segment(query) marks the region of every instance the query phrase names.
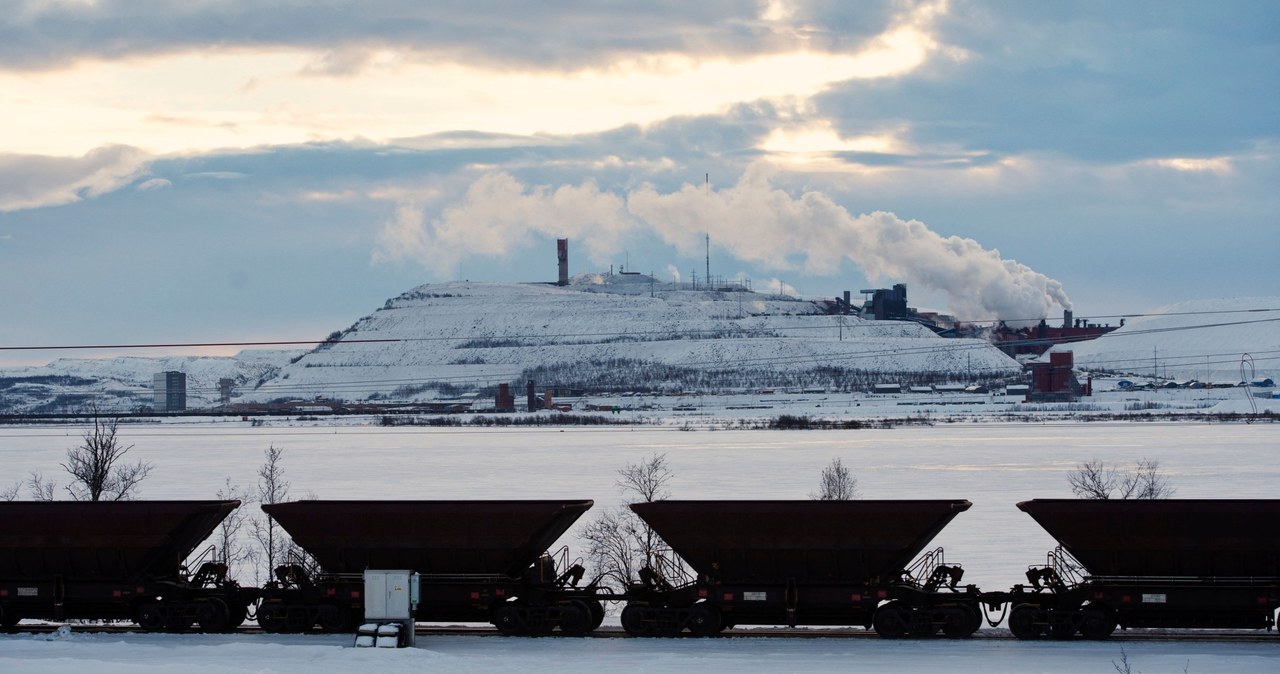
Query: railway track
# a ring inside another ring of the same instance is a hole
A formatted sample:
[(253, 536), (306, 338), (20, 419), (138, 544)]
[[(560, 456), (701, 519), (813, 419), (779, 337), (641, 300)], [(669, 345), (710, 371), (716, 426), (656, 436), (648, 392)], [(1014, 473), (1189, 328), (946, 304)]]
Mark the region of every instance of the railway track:
[[(1181, 631), (1145, 630), (1122, 630), (1115, 633), (1106, 641), (1117, 642), (1173, 642), (1234, 643), (1269, 642), (1280, 643), (1280, 635), (1273, 632)], [(820, 639), (881, 639), (873, 631), (859, 629), (816, 629), (744, 628), (725, 630), (719, 638)], [(98, 634), (126, 634), (141, 633), (138, 627), (132, 624), (36, 624), (21, 626), (0, 631), (7, 634), (52, 634), (67, 626), (73, 633)], [(473, 626), (430, 626), (418, 625), (415, 630), (416, 636), (461, 636), (482, 638), (503, 636), (493, 627)], [(967, 638), (956, 641), (978, 640), (1017, 641), (1007, 629), (982, 630)], [(623, 638), (632, 639), (620, 627), (604, 627), (582, 638), (604, 639)], [(267, 634), (259, 626), (241, 626), (228, 634)], [(197, 632), (184, 632), (190, 635), (201, 634)]]

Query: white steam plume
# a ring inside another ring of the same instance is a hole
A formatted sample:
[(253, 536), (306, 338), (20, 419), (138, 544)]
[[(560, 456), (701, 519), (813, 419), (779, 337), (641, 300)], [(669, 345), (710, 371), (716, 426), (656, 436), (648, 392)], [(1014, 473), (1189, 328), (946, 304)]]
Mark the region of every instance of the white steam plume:
[(655, 234), (683, 254), (698, 255), (704, 235), (739, 259), (773, 269), (802, 269), (811, 274), (833, 274), (847, 257), (874, 283), (903, 282), (946, 294), (951, 311), (967, 319), (1024, 319), (1050, 316), (1054, 307), (1072, 308), (1060, 283), (968, 238), (940, 236), (921, 222), (882, 212), (855, 216), (820, 192), (806, 192), (797, 198), (770, 185), (770, 173), (756, 164), (731, 188), (708, 193), (700, 186), (686, 184), (678, 192), (664, 193), (645, 185), (623, 197), (600, 191), (592, 180), (577, 186), (527, 187), (506, 173), (489, 174), (473, 183), (463, 200), (428, 223), (418, 209), (404, 205), (381, 233), (379, 257), (416, 259), (436, 268), (451, 269), (464, 255), (504, 255), (526, 243), (532, 233), (571, 238), (582, 244), (593, 263), (601, 264), (620, 251), (630, 236)]

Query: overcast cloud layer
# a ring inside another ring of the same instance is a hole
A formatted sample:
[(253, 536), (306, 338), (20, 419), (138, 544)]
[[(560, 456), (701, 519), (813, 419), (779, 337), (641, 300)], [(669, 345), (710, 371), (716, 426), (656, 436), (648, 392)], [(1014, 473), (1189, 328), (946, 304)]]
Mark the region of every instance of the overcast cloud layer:
[[(711, 236), (713, 275), (775, 282), (811, 297), (907, 282), (912, 303), (974, 319), (1051, 317), (1068, 305), (1080, 316), (1134, 313), (1189, 298), (1280, 295), (1276, 271), (1280, 130), (1280, 5), (1270, 2), (1180, 3), (827, 2), (556, 4), (370, 2), (274, 3), (27, 0), (0, 22), (0, 346), (322, 338), (415, 284), (457, 278), (522, 281), (554, 278), (554, 238), (570, 237), (573, 272), (628, 266), (666, 278), (703, 269), (705, 236)], [(0, 362), (46, 362), (59, 352), (10, 352)]]

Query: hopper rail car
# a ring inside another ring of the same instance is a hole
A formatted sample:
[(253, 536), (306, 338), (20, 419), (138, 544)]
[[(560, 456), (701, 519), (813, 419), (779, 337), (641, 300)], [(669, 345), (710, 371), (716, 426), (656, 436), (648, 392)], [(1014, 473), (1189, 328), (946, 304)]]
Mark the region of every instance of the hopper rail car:
[(502, 635), (586, 635), (602, 625), (606, 604), (621, 604), (621, 627), (630, 636), (711, 636), (746, 626), (839, 626), (863, 628), (884, 637), (969, 637), (985, 623), (995, 627), (1007, 614), (1009, 631), (1018, 639), (1104, 639), (1121, 627), (1273, 630), (1280, 603), (1280, 500), (1099, 501), (1039, 499), (1016, 504), (1060, 543), (1043, 564), (1030, 565), (1025, 582), (993, 592), (962, 584), (964, 570), (929, 545), (943, 528), (972, 505), (960, 499), (837, 501), (664, 501), (634, 504), (631, 508), (669, 547), (670, 554), (652, 559), (624, 588), (611, 588), (555, 544), (594, 503), (583, 499), (476, 501), (300, 501), (261, 506), (315, 562), (281, 564), (262, 587), (243, 587), (227, 576), (227, 566), (209, 557), (184, 565), (239, 501), (0, 502), (0, 627), (13, 628), (21, 619), (132, 621), (146, 631), (232, 631), (252, 617), (267, 632), (350, 631), (363, 620), (362, 572), (367, 569), (406, 569), (419, 573), (422, 594), (414, 616), (419, 622), (492, 623)]

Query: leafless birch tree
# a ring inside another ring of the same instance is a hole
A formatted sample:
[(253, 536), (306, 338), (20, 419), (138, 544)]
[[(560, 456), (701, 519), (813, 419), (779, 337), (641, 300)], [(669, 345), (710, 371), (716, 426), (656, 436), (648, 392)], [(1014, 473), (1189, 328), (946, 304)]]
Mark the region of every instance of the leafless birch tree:
[[(263, 504), (273, 504), (285, 501), (288, 497), (289, 483), (284, 477), (284, 470), (282, 460), (284, 450), (271, 445), (264, 453), (265, 459), (258, 472), (258, 501)], [(286, 556), (289, 543), (287, 536), (272, 518), (264, 513), (262, 517), (251, 519), (251, 534), (261, 549), (262, 559), (266, 562), (268, 579)]]
[(1076, 469), (1068, 473), (1068, 480), (1073, 493), (1079, 498), (1100, 500), (1117, 499), (1131, 499), (1150, 500), (1171, 498), (1175, 491), (1168, 479), (1160, 470), (1158, 461), (1145, 459), (1139, 460), (1131, 470), (1121, 470), (1098, 459), (1094, 459), (1078, 465)]
[(848, 468), (844, 466), (841, 459), (836, 457), (821, 472), (819, 488), (819, 492), (810, 494), (811, 500), (852, 500), (858, 497), (857, 486), (857, 481)]
[(60, 465), (73, 479), (65, 488), (74, 500), (95, 501), (118, 501), (131, 499), (136, 493), (139, 485), (149, 474), (153, 465), (141, 460), (133, 464), (125, 464), (121, 461), (133, 446), (124, 446), (118, 441), (118, 418), (103, 419), (94, 411), (92, 427), (83, 434), (83, 444), (68, 450), (66, 462)]
[(217, 491), (216, 496), (219, 500), (238, 500), (242, 502), (242, 507), (237, 508), (224, 518), (214, 533), (214, 543), (221, 551), (222, 560), (230, 569), (244, 563), (252, 563), (256, 556), (256, 550), (245, 545), (242, 536), (250, 510), (245, 506), (254, 500), (254, 494), (247, 489), (232, 483), (229, 477), (225, 479), (224, 486)]
[[(625, 505), (610, 511), (603, 512), (587, 524), (581, 536), (587, 543), (587, 553), (594, 567), (599, 574), (624, 588), (638, 577), (640, 569), (652, 561), (659, 549), (666, 546), (655, 533)], [(650, 502), (664, 500), (670, 496), (666, 486), (674, 476), (667, 463), (665, 455), (656, 453), (646, 460), (628, 465), (618, 471), (615, 486), (628, 502)]]

